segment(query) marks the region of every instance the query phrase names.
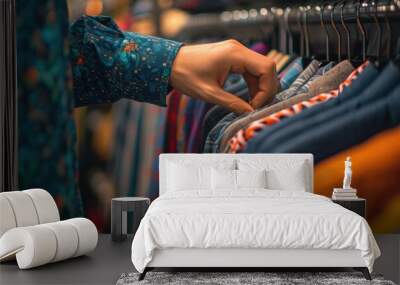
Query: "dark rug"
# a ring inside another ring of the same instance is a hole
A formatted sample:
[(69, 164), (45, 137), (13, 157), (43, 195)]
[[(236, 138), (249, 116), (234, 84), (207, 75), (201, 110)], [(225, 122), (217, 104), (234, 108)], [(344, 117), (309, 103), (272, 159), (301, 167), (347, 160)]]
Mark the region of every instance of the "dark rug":
[(165, 284), (176, 285), (197, 284), (230, 285), (262, 284), (273, 285), (321, 284), (328, 285), (353, 285), (364, 284), (395, 285), (393, 281), (384, 280), (381, 275), (372, 275), (373, 281), (366, 280), (360, 272), (148, 272), (144, 280), (138, 282), (138, 273), (132, 273), (122, 274), (116, 285), (132, 285), (141, 284), (139, 285), (154, 284), (161, 285)]

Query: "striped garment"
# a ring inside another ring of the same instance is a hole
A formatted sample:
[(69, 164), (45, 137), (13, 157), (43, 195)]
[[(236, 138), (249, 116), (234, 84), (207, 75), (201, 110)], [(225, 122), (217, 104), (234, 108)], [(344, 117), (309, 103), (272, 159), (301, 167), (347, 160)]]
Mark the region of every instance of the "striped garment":
[(293, 116), (299, 113), (303, 110), (336, 97), (342, 92), (345, 87), (350, 85), (367, 66), (370, 63), (367, 61), (357, 68), (340, 84), (338, 88), (327, 93), (322, 93), (315, 96), (308, 100), (303, 101), (273, 114), (253, 122), (245, 129), (240, 130), (236, 134), (229, 142), (230, 149), (229, 152), (234, 153), (240, 152), (244, 148), (248, 141), (254, 137), (258, 133), (268, 126), (278, 123), (283, 119)]
[(278, 79), (280, 80), (281, 90), (282, 91), (283, 91), (289, 88), (290, 86), (296, 79), (304, 69), (304, 63), (302, 58), (298, 57), (289, 65), (287, 69), (285, 69), (280, 75), (279, 73)]
[(303, 86), (306, 82), (308, 82), (313, 75), (317, 72), (321, 64), (318, 60), (313, 60), (300, 74), (290, 86), (289, 88), (279, 93), (275, 96), (275, 101), (282, 101), (287, 99), (297, 94), (298, 89)]

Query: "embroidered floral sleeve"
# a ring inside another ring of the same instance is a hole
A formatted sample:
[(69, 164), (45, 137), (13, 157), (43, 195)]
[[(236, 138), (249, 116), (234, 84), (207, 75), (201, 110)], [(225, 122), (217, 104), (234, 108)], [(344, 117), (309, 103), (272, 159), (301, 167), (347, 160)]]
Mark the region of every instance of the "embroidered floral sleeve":
[(111, 18), (103, 16), (96, 17), (82, 16), (70, 27), (71, 60), (74, 83), (75, 106), (77, 107), (91, 104), (108, 103), (114, 102), (122, 98), (127, 98), (165, 106), (169, 79), (173, 61), (182, 44), (174, 41), (128, 32), (122, 32)]

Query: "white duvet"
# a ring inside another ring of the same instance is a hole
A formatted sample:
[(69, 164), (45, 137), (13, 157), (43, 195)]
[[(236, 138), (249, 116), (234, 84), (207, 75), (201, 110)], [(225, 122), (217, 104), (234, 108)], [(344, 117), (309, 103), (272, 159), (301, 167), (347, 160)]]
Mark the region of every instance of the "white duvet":
[(286, 191), (249, 189), (231, 192), (220, 192), (216, 198), (215, 194), (199, 193), (195, 191), (173, 192), (165, 194), (154, 201), (141, 222), (132, 244), (132, 261), (136, 269), (141, 273), (152, 258), (155, 249), (176, 248), (243, 248), (338, 249), (359, 249), (367, 267), (372, 272), (374, 260), (380, 256), (380, 252), (369, 226), (364, 218), (332, 202), (328, 198), (310, 193), (298, 191)]

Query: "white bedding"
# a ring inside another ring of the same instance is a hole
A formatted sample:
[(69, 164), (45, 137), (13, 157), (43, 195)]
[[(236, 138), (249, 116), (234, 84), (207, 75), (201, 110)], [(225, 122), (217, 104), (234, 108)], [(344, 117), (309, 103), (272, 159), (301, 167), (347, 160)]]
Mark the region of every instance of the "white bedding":
[(296, 191), (289, 191), (249, 189), (231, 192), (224, 191), (208, 195), (203, 191), (200, 197), (197, 191), (173, 192), (164, 194), (153, 202), (141, 222), (132, 244), (132, 261), (136, 269), (141, 273), (152, 258), (155, 249), (176, 248), (254, 248), (325, 249), (359, 249), (368, 269), (372, 272), (374, 260), (380, 256), (380, 251), (365, 219), (354, 213), (332, 202), (328, 198), (306, 192)]

